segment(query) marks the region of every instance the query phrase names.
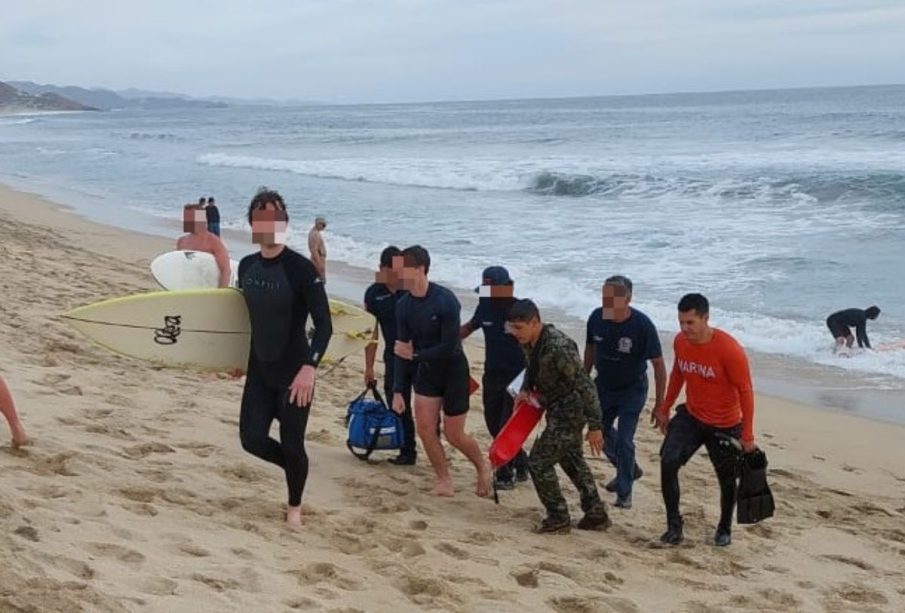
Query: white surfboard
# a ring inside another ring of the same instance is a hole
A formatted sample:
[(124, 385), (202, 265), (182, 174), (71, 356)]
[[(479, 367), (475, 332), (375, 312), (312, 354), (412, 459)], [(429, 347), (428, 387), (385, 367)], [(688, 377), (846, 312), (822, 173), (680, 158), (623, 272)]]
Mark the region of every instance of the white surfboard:
[[(156, 257), (151, 264), (151, 272), (158, 284), (163, 288), (169, 290), (204, 289), (213, 289), (218, 287), (219, 275), (219, 270), (213, 255), (205, 252), (189, 250), (178, 250), (164, 253)], [(237, 283), (238, 261), (230, 259), (231, 268), (229, 285), (234, 288)]]
[[(250, 347), (250, 323), (244, 299), (239, 289), (223, 288), (149, 292), (112, 299), (77, 308), (61, 316), (66, 322), (99, 344), (114, 352), (166, 366), (218, 370), (247, 367)], [(372, 316), (360, 308), (338, 301), (330, 300), (333, 334), (322, 363), (335, 362), (363, 349), (370, 342), (375, 321)]]

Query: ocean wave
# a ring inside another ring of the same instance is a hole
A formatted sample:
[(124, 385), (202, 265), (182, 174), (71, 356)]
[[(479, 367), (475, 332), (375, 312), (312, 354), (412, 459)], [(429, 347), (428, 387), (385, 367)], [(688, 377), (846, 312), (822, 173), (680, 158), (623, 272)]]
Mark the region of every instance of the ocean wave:
[(40, 120), (37, 118), (31, 117), (29, 118), (17, 118), (13, 119), (5, 118), (0, 118), (0, 126), (13, 125), (24, 125), (34, 123)]
[(673, 176), (608, 170), (599, 163), (579, 159), (559, 158), (518, 160), (480, 159), (352, 158), (315, 160), (293, 160), (209, 153), (198, 157), (196, 161), (202, 165), (282, 172), (325, 179), (383, 184), (396, 186), (471, 191), (525, 192), (556, 197), (643, 198), (680, 197), (728, 201), (788, 202), (797, 200), (804, 203), (867, 202), (878, 203), (890, 210), (898, 210), (905, 205), (905, 172), (815, 172), (796, 175), (772, 175), (762, 172), (748, 176), (730, 173)]

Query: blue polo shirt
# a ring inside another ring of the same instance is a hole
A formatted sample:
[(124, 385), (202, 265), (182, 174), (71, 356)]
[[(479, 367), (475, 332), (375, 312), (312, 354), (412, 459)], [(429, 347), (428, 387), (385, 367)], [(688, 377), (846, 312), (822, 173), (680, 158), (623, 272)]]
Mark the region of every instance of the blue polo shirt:
[(523, 351), (514, 336), (505, 332), (505, 325), (508, 312), (516, 298), (496, 298), (482, 297), (469, 324), (473, 330), (482, 329), (485, 339), (485, 374), (513, 377), (519, 373), (525, 368)]
[(602, 319), (602, 308), (598, 307), (591, 314), (587, 323), (586, 345), (595, 347), (597, 378), (598, 385), (605, 390), (614, 391), (622, 391), (637, 386), (646, 386), (647, 361), (662, 357), (662, 349), (656, 328), (645, 314), (630, 307), (630, 318), (620, 323)]

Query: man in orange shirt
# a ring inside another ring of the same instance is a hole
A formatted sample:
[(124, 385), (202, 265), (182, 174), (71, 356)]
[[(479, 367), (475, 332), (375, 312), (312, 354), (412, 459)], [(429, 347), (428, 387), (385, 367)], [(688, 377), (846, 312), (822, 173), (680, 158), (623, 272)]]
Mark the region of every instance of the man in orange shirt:
[[(678, 314), (681, 331), (674, 339), (675, 359), (663, 408), (652, 415), (652, 421), (666, 437), (661, 448), (661, 487), (667, 514), (667, 531), (660, 537), (663, 543), (675, 545), (683, 541), (683, 523), (679, 508), (680, 494), (678, 472), (701, 446), (705, 446), (718, 478), (721, 492), (721, 516), (714, 538), (714, 545), (727, 547), (731, 542), (731, 527), (736, 498), (738, 451), (734, 443), (738, 438), (745, 453), (754, 451), (753, 418), (754, 409), (753, 392), (747, 357), (741, 345), (726, 332), (709, 326), (709, 303), (702, 294), (687, 294), (679, 301)], [(670, 420), (670, 410), (684, 385), (686, 389), (686, 402), (678, 406), (674, 417)]]

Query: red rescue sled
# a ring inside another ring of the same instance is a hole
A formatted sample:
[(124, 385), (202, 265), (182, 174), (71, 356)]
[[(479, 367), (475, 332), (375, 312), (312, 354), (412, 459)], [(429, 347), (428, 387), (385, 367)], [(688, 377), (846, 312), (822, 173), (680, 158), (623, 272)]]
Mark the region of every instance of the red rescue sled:
[(528, 400), (520, 402), (514, 409), (513, 413), (494, 440), (489, 451), (490, 461), (494, 469), (509, 463), (517, 454), (540, 420), (544, 412), (537, 404), (532, 396)]

